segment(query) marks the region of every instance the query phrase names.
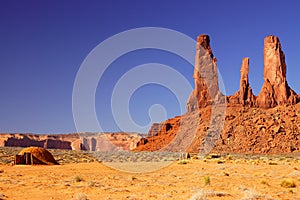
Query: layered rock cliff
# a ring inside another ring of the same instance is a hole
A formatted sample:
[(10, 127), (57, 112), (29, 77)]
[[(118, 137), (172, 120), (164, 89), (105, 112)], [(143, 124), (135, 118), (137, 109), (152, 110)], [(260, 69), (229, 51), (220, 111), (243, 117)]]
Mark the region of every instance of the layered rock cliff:
[[(279, 39), (275, 36), (267, 36), (264, 41), (264, 83), (260, 92), (257, 97), (253, 93), (248, 79), (249, 69), (249, 58), (243, 58), (241, 67), (240, 88), (234, 95), (225, 97), (227, 101), (226, 110), (222, 109), (223, 105), (213, 106), (218, 102), (222, 102), (222, 95), (219, 90), (216, 59), (213, 54), (209, 43), (210, 41), (208, 35), (200, 35), (197, 40), (194, 72), (195, 88), (187, 102), (187, 113), (180, 118), (169, 119), (161, 124), (156, 124), (150, 129), (151, 133), (138, 144), (137, 150), (162, 150), (170, 144), (163, 145), (160, 141), (169, 141), (173, 142), (177, 135), (182, 135), (185, 137), (193, 138), (187, 150), (188, 152), (206, 153), (210, 150), (217, 152), (250, 153), (278, 153), (300, 151), (300, 113), (299, 96), (288, 86), (286, 78), (286, 69), (285, 56), (282, 50)], [(173, 124), (171, 129), (164, 128), (166, 123)], [(189, 127), (180, 128), (187, 122), (183, 119), (188, 119)], [(172, 150), (177, 150), (182, 143), (176, 141), (177, 147)], [(224, 121), (221, 119), (224, 115)]]
[(136, 148), (138, 142), (143, 137), (136, 133), (126, 133), (120, 132), (118, 133), (102, 133), (104, 134), (96, 133), (85, 133), (63, 134), (51, 134), (47, 135), (41, 134), (0, 134), (0, 146), (5, 147), (7, 146), (12, 147), (28, 147), (32, 146), (41, 147), (48, 149), (58, 149), (81, 150), (97, 151), (116, 150), (130, 150)]

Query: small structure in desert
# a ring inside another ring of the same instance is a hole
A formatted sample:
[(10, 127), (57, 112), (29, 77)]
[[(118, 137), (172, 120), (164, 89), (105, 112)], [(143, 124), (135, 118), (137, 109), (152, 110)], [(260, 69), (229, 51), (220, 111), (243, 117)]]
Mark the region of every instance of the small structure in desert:
[(51, 153), (45, 149), (40, 147), (30, 147), (23, 149), (19, 154), (15, 155), (15, 162), (14, 160), (15, 165), (56, 165), (58, 164)]

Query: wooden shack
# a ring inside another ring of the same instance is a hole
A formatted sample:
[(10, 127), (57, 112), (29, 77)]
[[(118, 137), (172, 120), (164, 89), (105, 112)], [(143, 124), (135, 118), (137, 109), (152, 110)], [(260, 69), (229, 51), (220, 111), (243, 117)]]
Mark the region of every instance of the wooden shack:
[(15, 155), (15, 159), (14, 164), (17, 165), (26, 165), (43, 164), (47, 164), (43, 162), (38, 159), (30, 153), (25, 153), (22, 155)]
[(32, 163), (32, 154), (30, 153), (25, 153), (22, 155), (15, 155), (15, 159), (14, 164), (17, 165), (31, 165)]
[(14, 165), (49, 165), (58, 164), (55, 160), (51, 153), (46, 150), (46, 149), (38, 147), (30, 147), (22, 150), (19, 154), (15, 155)]

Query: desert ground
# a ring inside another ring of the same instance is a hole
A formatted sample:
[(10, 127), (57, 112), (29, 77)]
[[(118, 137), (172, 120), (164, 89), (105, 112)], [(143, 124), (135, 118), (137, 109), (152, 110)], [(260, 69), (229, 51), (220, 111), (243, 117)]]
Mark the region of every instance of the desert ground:
[[(257, 155), (253, 156), (241, 155), (226, 155), (220, 156), (208, 155), (203, 157), (195, 156), (188, 160), (181, 160), (173, 162), (169, 166), (147, 173), (131, 173), (118, 170), (108, 167), (105, 163), (101, 163), (94, 159), (92, 155), (86, 152), (67, 151), (51, 150), (56, 160), (60, 161), (60, 165), (35, 165), (31, 166), (19, 165), (13, 165), (12, 162), (7, 162), (12, 159), (12, 154), (19, 150), (19, 148), (2, 148), (1, 153), (0, 178), (0, 199), (78, 199), (78, 200), (89, 199), (200, 199), (300, 199), (300, 157), (296, 155), (291, 156), (285, 155), (278, 156), (272, 155)], [(133, 166), (139, 163), (129, 163)]]

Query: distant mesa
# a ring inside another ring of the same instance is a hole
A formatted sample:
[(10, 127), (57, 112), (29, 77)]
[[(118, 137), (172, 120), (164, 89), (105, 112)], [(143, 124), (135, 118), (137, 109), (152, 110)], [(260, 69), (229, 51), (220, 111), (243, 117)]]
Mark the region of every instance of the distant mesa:
[(138, 142), (142, 138), (141, 134), (133, 133), (115, 132), (117, 133), (84, 133), (62, 134), (23, 134), (19, 133), (11, 134), (0, 134), (0, 147), (29, 147), (33, 146), (48, 149), (54, 149), (77, 150), (99, 151), (120, 150), (130, 150), (136, 148)]

